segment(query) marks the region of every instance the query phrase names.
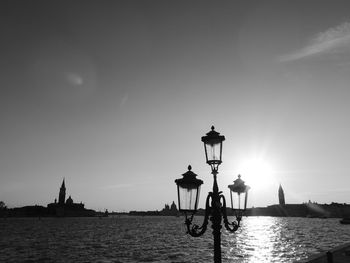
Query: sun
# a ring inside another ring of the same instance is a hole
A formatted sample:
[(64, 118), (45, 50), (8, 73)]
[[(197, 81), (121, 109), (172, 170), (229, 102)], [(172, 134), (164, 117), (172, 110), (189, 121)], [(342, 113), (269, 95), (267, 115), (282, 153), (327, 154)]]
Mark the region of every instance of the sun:
[(248, 185), (255, 189), (262, 189), (267, 188), (274, 183), (274, 172), (272, 166), (268, 161), (263, 158), (256, 157), (258, 158), (253, 158), (243, 161), (238, 173), (242, 174), (242, 178), (246, 183)]

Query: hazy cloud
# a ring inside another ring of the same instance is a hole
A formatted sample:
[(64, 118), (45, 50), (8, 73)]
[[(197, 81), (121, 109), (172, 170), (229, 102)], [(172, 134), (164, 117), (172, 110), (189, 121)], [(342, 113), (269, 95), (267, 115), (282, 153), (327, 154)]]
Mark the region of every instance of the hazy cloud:
[(317, 56), (331, 55), (350, 54), (350, 22), (346, 22), (334, 27), (329, 29), (316, 35), (310, 42), (307, 46), (293, 53), (282, 56), (280, 58), (281, 61), (293, 61), (305, 58)]

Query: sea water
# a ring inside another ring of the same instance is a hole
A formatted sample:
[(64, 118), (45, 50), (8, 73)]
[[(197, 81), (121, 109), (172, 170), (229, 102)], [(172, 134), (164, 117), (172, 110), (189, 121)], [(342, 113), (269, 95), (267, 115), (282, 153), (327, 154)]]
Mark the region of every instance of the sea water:
[[(213, 243), (212, 230), (209, 223), (207, 231), (203, 236), (196, 238), (189, 236), (186, 232), (183, 217), (159, 217), (115, 216), (117, 217), (97, 218), (15, 218), (0, 219), (0, 262), (162, 262), (166, 263), (193, 262), (213, 262)], [(222, 262), (294, 262), (306, 258), (310, 255), (321, 252), (350, 241), (350, 225), (341, 225), (338, 219), (292, 218), (260, 217), (247, 217), (243, 219), (241, 228), (234, 234), (222, 229)], [(204, 217), (197, 217), (196, 222), (200, 225)]]

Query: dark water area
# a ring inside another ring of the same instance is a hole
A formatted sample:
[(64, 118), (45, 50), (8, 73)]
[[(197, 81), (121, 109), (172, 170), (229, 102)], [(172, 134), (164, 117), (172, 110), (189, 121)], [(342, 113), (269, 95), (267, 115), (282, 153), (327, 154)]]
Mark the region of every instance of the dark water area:
[[(210, 227), (203, 237), (196, 238), (190, 237), (186, 232), (182, 217), (134, 217), (124, 216), (122, 217), (94, 218), (22, 218), (14, 218), (0, 219), (0, 262), (146, 262), (162, 262), (166, 263), (193, 262), (213, 262), (213, 241)], [(321, 252), (350, 241), (350, 225), (341, 225), (338, 219), (292, 218), (260, 217), (244, 217), (241, 229), (233, 234), (222, 230), (222, 252), (223, 262), (295, 262), (313, 254)], [(198, 224), (203, 218), (198, 217)]]

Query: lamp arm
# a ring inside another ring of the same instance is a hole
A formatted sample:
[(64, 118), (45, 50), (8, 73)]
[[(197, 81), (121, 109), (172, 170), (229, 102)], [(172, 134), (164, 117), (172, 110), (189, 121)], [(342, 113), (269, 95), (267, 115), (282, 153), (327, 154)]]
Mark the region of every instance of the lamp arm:
[(185, 223), (187, 227), (187, 233), (194, 237), (198, 237), (204, 234), (207, 228), (210, 211), (211, 207), (210, 209), (209, 203), (211, 196), (212, 198), (212, 193), (209, 193), (207, 197), (206, 202), (205, 216), (201, 227), (196, 224), (192, 224), (192, 223), (194, 215), (193, 213), (188, 219), (187, 215), (184, 216), (186, 216)]
[(232, 232), (232, 233), (237, 231), (240, 226), (240, 223), (242, 216), (236, 216), (236, 221), (231, 222), (231, 223), (228, 221), (226, 209), (226, 201), (224, 195), (221, 194), (220, 196), (220, 200), (221, 198), (222, 200), (223, 207), (222, 205), (221, 210), (223, 217), (225, 227), (228, 231)]

